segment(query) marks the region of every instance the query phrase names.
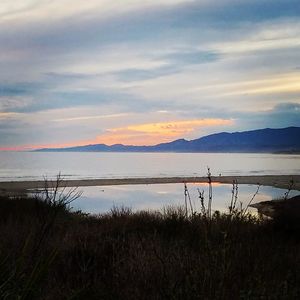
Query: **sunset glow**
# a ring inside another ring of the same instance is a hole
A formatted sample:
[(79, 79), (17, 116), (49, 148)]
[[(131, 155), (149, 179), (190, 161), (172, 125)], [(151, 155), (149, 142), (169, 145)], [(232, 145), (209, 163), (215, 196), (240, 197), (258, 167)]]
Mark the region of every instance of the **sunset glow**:
[(116, 128), (107, 130), (106, 134), (97, 137), (97, 141), (100, 143), (104, 143), (110, 145), (118, 143), (126, 144), (141, 145), (152, 145), (157, 144), (163, 142), (167, 142), (171, 141), (175, 139), (186, 137), (190, 132), (197, 130), (195, 129), (213, 126), (230, 125), (230, 126), (234, 124), (234, 120), (216, 119), (201, 119), (199, 120), (187, 120), (167, 122), (141, 124), (128, 126), (123, 128)]

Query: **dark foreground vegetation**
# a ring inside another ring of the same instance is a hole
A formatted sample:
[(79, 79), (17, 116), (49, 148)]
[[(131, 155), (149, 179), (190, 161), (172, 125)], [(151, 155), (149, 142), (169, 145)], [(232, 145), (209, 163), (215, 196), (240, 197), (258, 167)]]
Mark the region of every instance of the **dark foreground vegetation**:
[(36, 198), (9, 198), (2, 196), (0, 200), (0, 238), (0, 299), (152, 299), (300, 299), (300, 241), (297, 229), (284, 226), (282, 221), (264, 221), (235, 211), (230, 214), (214, 214), (211, 218), (201, 213), (186, 217), (184, 209), (165, 209), (163, 213), (147, 212), (132, 213), (129, 209), (113, 209), (110, 213), (98, 216), (89, 216), (79, 212), (71, 214), (66, 203), (60, 202), (42, 201)]

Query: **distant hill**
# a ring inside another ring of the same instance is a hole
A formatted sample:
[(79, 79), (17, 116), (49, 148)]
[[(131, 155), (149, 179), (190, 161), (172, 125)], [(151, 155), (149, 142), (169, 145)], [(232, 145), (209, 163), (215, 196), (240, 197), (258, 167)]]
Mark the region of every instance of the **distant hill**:
[(98, 144), (65, 148), (55, 148), (39, 149), (35, 151), (50, 152), (259, 152), (272, 153), (276, 152), (283, 153), (300, 153), (300, 127), (287, 127), (289, 128), (275, 129), (271, 129), (269, 128), (249, 131), (228, 133), (228, 132), (213, 134), (189, 141), (184, 139), (177, 140), (167, 143), (163, 143), (152, 146), (138, 146), (117, 144), (110, 146), (103, 144)]

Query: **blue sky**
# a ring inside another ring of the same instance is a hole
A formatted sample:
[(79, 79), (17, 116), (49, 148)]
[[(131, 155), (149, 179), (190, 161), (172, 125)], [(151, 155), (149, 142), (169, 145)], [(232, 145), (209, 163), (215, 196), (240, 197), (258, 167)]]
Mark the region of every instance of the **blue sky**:
[(60, 146), (93, 143), (153, 144), (181, 138), (192, 139), (214, 132), (247, 130), (266, 127), (300, 126), (300, 2), (293, 0), (222, 0), (216, 1), (200, 0), (196, 1), (180, 0), (127, 0), (119, 1), (97, 0), (86, 1), (80, 0), (2, 0), (0, 6), (0, 149), (24, 149), (45, 146)]

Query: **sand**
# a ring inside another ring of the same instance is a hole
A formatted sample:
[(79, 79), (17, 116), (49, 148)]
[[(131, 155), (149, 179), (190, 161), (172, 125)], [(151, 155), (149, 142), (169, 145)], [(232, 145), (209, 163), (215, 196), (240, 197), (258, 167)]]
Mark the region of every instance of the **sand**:
[[(59, 186), (66, 187), (101, 186), (120, 185), (150, 184), (185, 183), (207, 183), (208, 179), (205, 177), (153, 177), (151, 178), (128, 178), (96, 179), (72, 180), (63, 180)], [(300, 175), (265, 175), (261, 176), (213, 176), (211, 181), (216, 183), (231, 184), (235, 179), (240, 184), (248, 184), (270, 186), (285, 189), (291, 188), (291, 189), (300, 191)], [(0, 192), (5, 193), (14, 193), (23, 192), (30, 189), (39, 189), (45, 187), (45, 181), (14, 181), (12, 182), (0, 182)], [(55, 181), (49, 181), (47, 186), (54, 186), (56, 185)]]

